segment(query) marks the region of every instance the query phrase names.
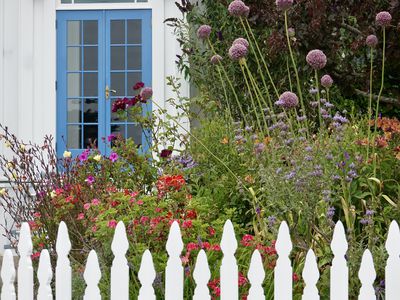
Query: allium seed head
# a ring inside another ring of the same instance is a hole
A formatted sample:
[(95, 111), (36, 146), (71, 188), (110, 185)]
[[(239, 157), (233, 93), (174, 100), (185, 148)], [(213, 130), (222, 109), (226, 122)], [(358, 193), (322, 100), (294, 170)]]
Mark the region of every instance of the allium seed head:
[(232, 44), (233, 45), (237, 44), (241, 44), (247, 48), (249, 47), (249, 43), (246, 39), (242, 38), (237, 38), (237, 40), (236, 38)]
[(297, 95), (291, 92), (287, 91), (280, 95), (278, 102), (277, 100), (275, 103), (275, 104), (286, 109), (295, 108), (297, 105), (298, 107), (299, 101)]
[(140, 95), (143, 100), (147, 100), (151, 98), (153, 94), (153, 91), (151, 87), (145, 87), (141, 90)]
[(276, 5), (279, 10), (285, 11), (290, 8), (293, 4), (293, 0), (276, 0)]
[(390, 13), (386, 11), (381, 11), (383, 12), (379, 12), (376, 16), (376, 23), (378, 26), (385, 27), (389, 26), (391, 22), (392, 18), (391, 14)]
[(233, 44), (229, 50), (229, 55), (232, 60), (237, 61), (245, 57), (248, 53), (248, 48), (241, 44), (235, 44), (234, 46)]
[(325, 54), (320, 50), (316, 49), (317, 50), (312, 50), (307, 54), (306, 59), (307, 62), (313, 69), (318, 70), (324, 68), (327, 62), (327, 58)]
[(246, 6), (244, 2), (240, 0), (233, 0), (228, 7), (228, 12), (229, 10), (230, 15), (238, 17), (247, 17), (249, 13), (249, 9), (250, 10), (248, 6)]
[(376, 35), (369, 35), (368, 37), (367, 35), (366, 41), (366, 45), (372, 48), (375, 48), (377, 46), (378, 42), (378, 37), (377, 39)]
[(211, 27), (208, 25), (201, 25), (198, 30), (197, 33), (198, 38), (203, 40), (208, 39), (211, 33)]
[(321, 85), (326, 88), (330, 88), (332, 86), (333, 82), (333, 80), (330, 75), (326, 74), (327, 75), (322, 76), (321, 81)]
[(212, 56), (210, 60), (211, 63), (214, 64), (220, 64), (218, 63), (222, 61), (222, 57), (220, 55), (216, 54)]

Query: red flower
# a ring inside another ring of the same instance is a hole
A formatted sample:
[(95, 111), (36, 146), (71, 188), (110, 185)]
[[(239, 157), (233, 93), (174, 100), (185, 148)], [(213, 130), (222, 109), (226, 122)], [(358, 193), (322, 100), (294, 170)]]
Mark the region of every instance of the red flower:
[(183, 222), (182, 227), (185, 228), (192, 228), (193, 225), (191, 220), (187, 220)]
[(138, 90), (144, 87), (144, 83), (142, 82), (138, 82), (133, 86), (133, 90)]
[(216, 251), (221, 251), (220, 245), (216, 244), (211, 246), (211, 250)]
[(214, 228), (213, 227), (209, 227), (209, 234), (210, 236), (214, 236), (216, 232)]
[(246, 277), (240, 272), (239, 271), (238, 285), (241, 286), (246, 285), (244, 284), (248, 283), (248, 281)]
[(107, 226), (110, 228), (116, 228), (117, 224), (117, 221), (115, 220), (111, 220), (109, 221)]
[(40, 256), (40, 252), (36, 252), (32, 254), (31, 257), (34, 261), (35, 260), (39, 258)]
[(293, 276), (293, 281), (295, 282), (299, 281), (299, 276), (295, 273), (294, 272), (292, 278)]
[(208, 242), (203, 242), (202, 245), (202, 249), (209, 250), (211, 247), (210, 243)]
[(246, 234), (242, 237), (241, 243), (243, 246), (248, 247), (253, 245), (253, 243), (254, 237), (252, 235)]
[(186, 248), (188, 252), (190, 252), (194, 250), (197, 250), (198, 248), (198, 244), (196, 243), (191, 242), (187, 244)]
[(195, 219), (197, 218), (197, 214), (195, 210), (188, 210), (186, 213), (186, 218), (191, 219)]
[(160, 154), (160, 157), (163, 158), (167, 158), (171, 156), (173, 151), (168, 149), (163, 149)]

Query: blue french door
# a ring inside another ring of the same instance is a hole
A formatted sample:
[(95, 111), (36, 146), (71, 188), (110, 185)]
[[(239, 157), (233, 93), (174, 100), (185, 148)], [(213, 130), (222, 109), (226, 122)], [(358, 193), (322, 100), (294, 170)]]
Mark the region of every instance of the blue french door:
[[(118, 98), (131, 97), (138, 93), (131, 88), (138, 82), (142, 80), (147, 86), (151, 86), (151, 10), (103, 10), (99, 11), (57, 11), (57, 152), (59, 156), (66, 150), (72, 151), (73, 155), (77, 155), (85, 149), (96, 147), (104, 154), (108, 154), (109, 150), (106, 137), (112, 134), (119, 135), (125, 138), (133, 138), (136, 144), (146, 152), (149, 146), (149, 134), (131, 119), (121, 118), (111, 110), (113, 102)], [(144, 115), (151, 111), (150, 102), (143, 105)]]

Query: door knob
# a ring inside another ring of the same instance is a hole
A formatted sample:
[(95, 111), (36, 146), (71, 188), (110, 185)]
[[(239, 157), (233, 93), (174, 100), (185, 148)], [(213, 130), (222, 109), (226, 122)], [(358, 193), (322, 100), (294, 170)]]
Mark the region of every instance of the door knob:
[(108, 85), (107, 84), (105, 91), (105, 95), (106, 99), (109, 99), (110, 93), (111, 92), (115, 94), (116, 92), (116, 90), (114, 90), (110, 89)]

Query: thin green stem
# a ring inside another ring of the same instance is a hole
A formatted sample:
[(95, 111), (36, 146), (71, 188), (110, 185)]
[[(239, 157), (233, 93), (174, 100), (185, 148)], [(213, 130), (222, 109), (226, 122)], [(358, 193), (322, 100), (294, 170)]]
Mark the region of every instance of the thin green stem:
[(286, 64), (288, 76), (289, 84), (291, 93), (292, 91), (293, 93), (293, 89), (291, 76), (289, 64), (289, 60), (287, 56), (286, 58)]
[(371, 46), (370, 51), (370, 85), (369, 90), (370, 94), (369, 97), (368, 116), (368, 121), (367, 126), (368, 134), (367, 143), (368, 141), (367, 149), (366, 162), (368, 161), (369, 157), (369, 153), (371, 134), (371, 128), (370, 123), (369, 123), (372, 117), (372, 102), (373, 96), (372, 98), (373, 84), (373, 49)]
[(229, 98), (228, 98), (226, 89), (225, 84), (223, 80), (221, 72), (219, 68), (221, 67), (217, 66), (216, 67), (218, 71), (218, 72), (222, 87), (223, 87), (224, 95), (226, 103), (227, 103), (229, 116), (231, 122), (235, 121), (234, 120), (232, 116), (231, 110), (229, 102)]
[(322, 125), (321, 108), (320, 96), (319, 85), (319, 81), (318, 72), (319, 71), (315, 70), (315, 77), (317, 93), (318, 110), (319, 122), (319, 124), (320, 128), (323, 124)]

